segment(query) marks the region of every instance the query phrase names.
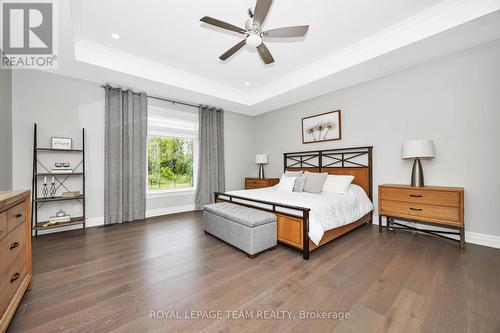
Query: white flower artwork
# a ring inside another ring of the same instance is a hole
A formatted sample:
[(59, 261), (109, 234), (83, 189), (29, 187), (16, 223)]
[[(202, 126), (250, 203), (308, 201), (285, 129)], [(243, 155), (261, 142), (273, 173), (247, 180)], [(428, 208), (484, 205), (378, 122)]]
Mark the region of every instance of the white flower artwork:
[(302, 137), (303, 143), (310, 143), (326, 141), (337, 140), (341, 139), (341, 110), (338, 110), (302, 118)]

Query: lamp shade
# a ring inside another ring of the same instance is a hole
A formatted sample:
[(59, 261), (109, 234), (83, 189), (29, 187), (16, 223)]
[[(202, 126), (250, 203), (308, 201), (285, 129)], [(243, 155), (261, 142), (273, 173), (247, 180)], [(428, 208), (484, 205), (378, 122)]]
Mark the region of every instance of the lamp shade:
[(404, 143), (402, 147), (402, 159), (421, 158), (432, 158), (435, 156), (434, 145), (433, 140), (412, 140)]
[(267, 164), (268, 162), (268, 155), (266, 154), (256, 154), (255, 157), (255, 163), (258, 164)]

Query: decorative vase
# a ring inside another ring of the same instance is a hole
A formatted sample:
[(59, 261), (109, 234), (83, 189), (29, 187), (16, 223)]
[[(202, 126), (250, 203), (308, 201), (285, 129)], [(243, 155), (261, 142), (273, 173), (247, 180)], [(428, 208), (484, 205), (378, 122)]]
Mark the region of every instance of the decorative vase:
[(55, 197), (56, 192), (56, 188), (54, 183), (51, 183), (50, 192), (50, 197), (53, 198)]
[(42, 194), (44, 198), (47, 198), (49, 194), (48, 187), (47, 189), (47, 185), (48, 184), (44, 183), (42, 189)]

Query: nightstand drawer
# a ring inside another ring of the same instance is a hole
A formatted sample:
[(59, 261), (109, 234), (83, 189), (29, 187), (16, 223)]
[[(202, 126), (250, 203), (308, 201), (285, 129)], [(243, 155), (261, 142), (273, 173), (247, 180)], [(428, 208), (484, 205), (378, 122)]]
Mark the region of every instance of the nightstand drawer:
[(271, 187), (275, 185), (279, 182), (279, 179), (275, 178), (267, 178), (263, 179), (255, 178), (246, 178), (245, 181), (245, 188), (246, 190), (251, 189), (256, 189), (260, 188)]
[(460, 209), (456, 207), (448, 207), (416, 203), (386, 200), (380, 200), (380, 209), (383, 215), (406, 217), (416, 217), (428, 220), (437, 220), (441, 222), (456, 225), (462, 225), (460, 213)]
[(247, 185), (252, 186), (259, 186), (265, 185), (267, 184), (266, 180), (249, 179), (247, 179), (246, 182)]
[(429, 191), (417, 189), (407, 189), (389, 188), (385, 188), (380, 192), (381, 200), (387, 200), (400, 201), (404, 202), (437, 205), (443, 206), (458, 207), (460, 206), (460, 194), (457, 192), (435, 191)]

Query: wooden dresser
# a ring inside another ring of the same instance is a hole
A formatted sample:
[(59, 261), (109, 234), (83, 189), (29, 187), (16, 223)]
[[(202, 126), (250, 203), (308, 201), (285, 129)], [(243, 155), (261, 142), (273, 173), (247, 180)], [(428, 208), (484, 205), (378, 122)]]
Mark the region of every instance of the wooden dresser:
[(279, 183), (279, 178), (266, 178), (262, 179), (258, 178), (245, 178), (245, 190), (263, 188), (267, 187), (271, 187)]
[[(427, 186), (419, 188), (406, 185), (386, 184), (379, 186), (378, 201), (379, 199), (379, 232), (382, 232), (382, 216), (387, 217), (387, 225), (393, 223), (396, 225), (395, 229), (411, 229), (441, 236), (451, 234), (460, 235), (460, 248), (464, 249), (464, 189), (457, 187), (445, 187)], [(394, 222), (394, 218), (439, 226), (458, 230), (458, 232), (446, 231), (437, 234), (435, 230), (419, 229), (405, 226)]]
[(30, 288), (32, 272), (31, 257), (31, 237), (30, 214), (30, 191), (10, 191), (6, 192), (0, 191), (0, 299), (0, 332), (5, 332), (25, 292)]

